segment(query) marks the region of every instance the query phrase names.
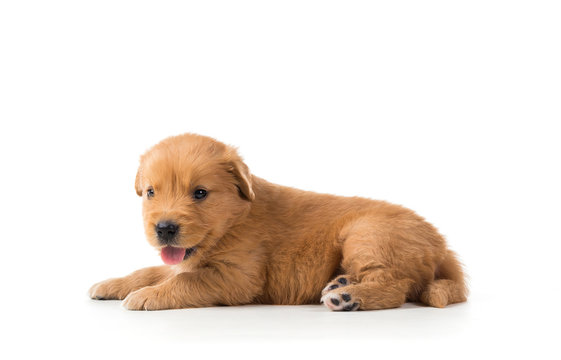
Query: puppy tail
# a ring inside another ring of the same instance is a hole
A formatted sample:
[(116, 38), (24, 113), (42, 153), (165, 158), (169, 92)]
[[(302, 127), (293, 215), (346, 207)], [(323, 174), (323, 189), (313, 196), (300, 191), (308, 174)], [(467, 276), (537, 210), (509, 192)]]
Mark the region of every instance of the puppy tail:
[(445, 258), (438, 268), (435, 275), (435, 280), (429, 283), (422, 293), (420, 299), (423, 303), (433, 307), (442, 308), (449, 304), (464, 302), (467, 300), (468, 291), (465, 281), (465, 276), (461, 265), (454, 252), (448, 250)]

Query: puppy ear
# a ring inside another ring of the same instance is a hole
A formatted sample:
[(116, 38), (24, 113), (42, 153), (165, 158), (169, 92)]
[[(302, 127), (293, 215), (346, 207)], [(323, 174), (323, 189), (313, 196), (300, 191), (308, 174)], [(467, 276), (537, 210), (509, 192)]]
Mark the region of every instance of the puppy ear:
[(246, 164), (242, 161), (241, 157), (232, 148), (232, 151), (229, 155), (229, 171), (233, 174), (237, 181), (237, 185), (240, 191), (244, 198), (250, 201), (253, 201), (255, 197), (252, 187), (252, 183), (251, 176), (249, 169)]
[(141, 169), (139, 166), (139, 168), (136, 175), (135, 184), (135, 189), (138, 196), (142, 196), (142, 192), (141, 175)]

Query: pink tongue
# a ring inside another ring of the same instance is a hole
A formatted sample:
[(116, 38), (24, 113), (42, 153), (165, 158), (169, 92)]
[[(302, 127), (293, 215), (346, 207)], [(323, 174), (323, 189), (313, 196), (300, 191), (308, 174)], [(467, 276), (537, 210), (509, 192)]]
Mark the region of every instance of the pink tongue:
[(161, 249), (161, 257), (164, 263), (170, 265), (174, 265), (180, 263), (183, 259), (185, 255), (186, 250), (185, 248), (181, 248), (169, 246), (167, 246)]

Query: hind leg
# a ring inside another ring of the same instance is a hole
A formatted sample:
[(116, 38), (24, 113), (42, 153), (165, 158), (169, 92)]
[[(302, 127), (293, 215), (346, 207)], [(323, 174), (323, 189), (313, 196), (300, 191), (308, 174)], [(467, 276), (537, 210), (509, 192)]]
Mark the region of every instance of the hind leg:
[(420, 299), (422, 302), (430, 306), (441, 308), (447, 305), (467, 301), (467, 291), (465, 283), (463, 271), (461, 265), (452, 251), (448, 251), (445, 258), (439, 266), (436, 275), (437, 279), (429, 283), (421, 294)]
[(447, 305), (466, 301), (466, 297), (463, 290), (460, 285), (451, 280), (441, 279), (432, 282), (428, 285), (421, 295), (420, 300), (427, 305), (439, 308), (443, 308)]
[[(413, 281), (409, 279), (403, 279), (395, 278), (382, 270), (361, 278), (360, 282), (354, 283), (350, 282), (346, 285), (338, 286), (334, 289), (335, 284), (327, 286), (324, 290), (321, 302), (331, 310), (337, 311), (371, 310), (385, 309), (398, 307), (406, 302), (408, 292)], [(339, 278), (346, 278), (344, 276)]]
[[(347, 279), (348, 284), (344, 286), (339, 281), (341, 277), (328, 284), (323, 292), (322, 300), (325, 305), (332, 310), (369, 310), (395, 308), (405, 303), (422, 283), (432, 281), (434, 274), (434, 268), (427, 259), (428, 252), (424, 251), (423, 246), (418, 237), (411, 241), (408, 232), (401, 229), (394, 218), (390, 226), (382, 226), (385, 219), (366, 217), (349, 224), (340, 234), (343, 239), (342, 250), (343, 259), (341, 265), (344, 275), (343, 279)], [(418, 219), (412, 218), (412, 222)], [(406, 224), (411, 225), (411, 221)], [(418, 222), (422, 226), (423, 222)]]

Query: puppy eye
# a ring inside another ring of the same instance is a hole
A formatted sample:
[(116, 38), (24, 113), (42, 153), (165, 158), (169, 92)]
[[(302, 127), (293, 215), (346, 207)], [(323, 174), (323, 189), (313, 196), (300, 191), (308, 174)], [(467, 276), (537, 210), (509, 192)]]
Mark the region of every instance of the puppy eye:
[(154, 190), (153, 188), (149, 188), (146, 192), (147, 198), (152, 198), (154, 195)]
[(193, 196), (195, 199), (200, 200), (204, 199), (207, 195), (207, 191), (203, 189), (198, 189), (194, 191)]

